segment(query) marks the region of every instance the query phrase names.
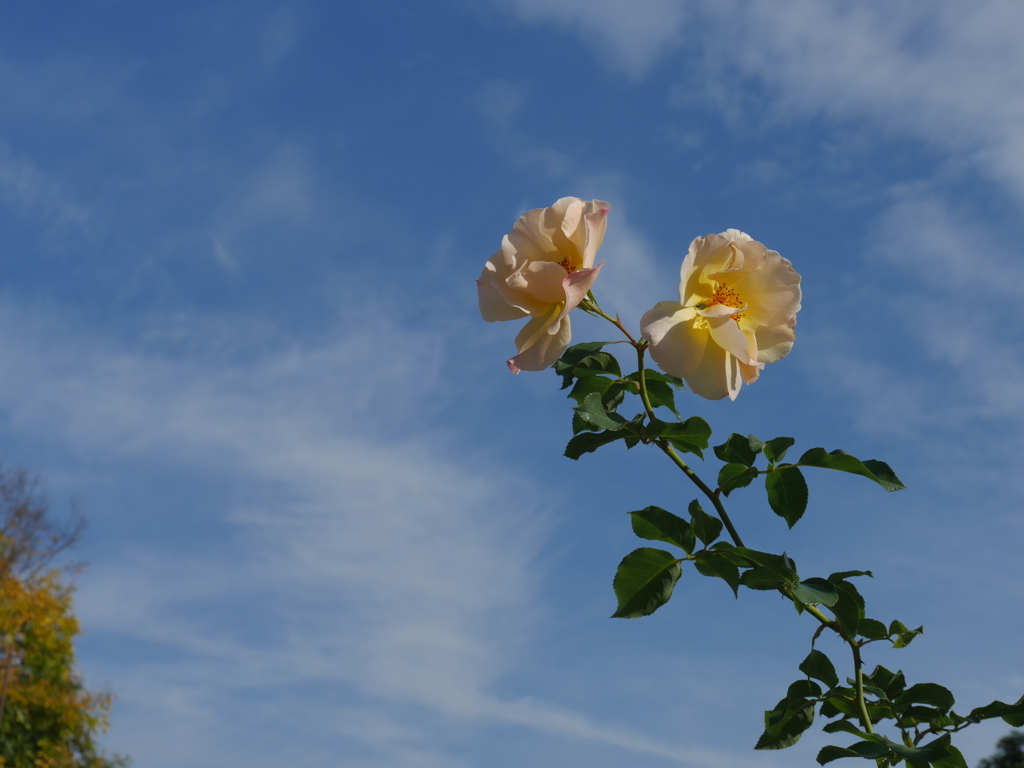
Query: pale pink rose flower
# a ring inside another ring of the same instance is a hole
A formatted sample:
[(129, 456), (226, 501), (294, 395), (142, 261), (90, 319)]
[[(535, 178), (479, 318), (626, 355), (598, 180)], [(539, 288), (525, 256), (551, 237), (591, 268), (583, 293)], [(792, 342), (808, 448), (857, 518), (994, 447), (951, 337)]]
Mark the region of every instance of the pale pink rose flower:
[(553, 364), (568, 347), (571, 337), (569, 314), (586, 296), (604, 263), (594, 266), (595, 256), (603, 240), (610, 203), (595, 200), (586, 202), (574, 197), (564, 197), (548, 208), (531, 210), (519, 218), (511, 232), (504, 236), (501, 247), (487, 262), (477, 283), (481, 316), (488, 322), (531, 318), (514, 340), (519, 354), (506, 362), (512, 372), (542, 370)]
[(679, 302), (660, 302), (641, 318), (641, 332), (648, 342), (650, 355), (664, 371), (684, 379), (695, 393), (709, 399), (736, 398), (742, 384), (756, 381), (765, 364), (780, 360), (788, 354), (795, 340), (796, 315), (801, 307), (800, 276), (794, 271), (790, 262), (738, 230), (731, 229), (719, 235), (712, 234), (692, 242), (680, 270)]

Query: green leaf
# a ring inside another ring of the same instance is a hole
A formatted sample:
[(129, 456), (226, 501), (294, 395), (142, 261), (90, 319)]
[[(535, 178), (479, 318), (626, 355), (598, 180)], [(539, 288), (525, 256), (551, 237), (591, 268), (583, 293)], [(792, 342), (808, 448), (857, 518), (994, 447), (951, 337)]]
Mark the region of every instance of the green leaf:
[(862, 741), (845, 748), (833, 746), (826, 746), (819, 751), (816, 760), (821, 766), (838, 759), (848, 757), (859, 757), (869, 759), (878, 759), (884, 757), (888, 754), (888, 750), (884, 745), (868, 741)]
[[(560, 359), (555, 362), (553, 366), (555, 373), (563, 377), (562, 389), (568, 388), (577, 374), (573, 371), (577, 365), (596, 354), (605, 354), (608, 359), (612, 357), (606, 353), (600, 353), (601, 348), (612, 342), (586, 342), (569, 347), (563, 354)], [(584, 369), (583, 375), (593, 375), (592, 366), (588, 364)]]
[(595, 426), (612, 431), (618, 431), (626, 423), (626, 419), (616, 413), (610, 413), (606, 411), (599, 394), (590, 392), (584, 399), (582, 405), (574, 409), (575, 413), (584, 421)]
[(821, 695), (821, 689), (817, 684), (807, 680), (799, 680), (790, 685), (786, 697), (779, 702), (774, 709), (765, 712), (765, 730), (755, 745), (755, 749), (780, 749), (789, 747), (796, 743), (802, 734), (813, 723), (816, 698)]
[(999, 717), (1012, 726), (1017, 727), (1024, 725), (1024, 695), (1015, 704), (1008, 704), (997, 700), (987, 705), (975, 709), (970, 712), (966, 719), (978, 722), (985, 719)]
[(811, 448), (803, 454), (798, 462), (799, 466), (812, 466), (861, 475), (879, 484), (887, 491), (894, 491), (901, 490), (906, 487), (886, 463), (874, 460), (862, 461), (841, 450), (826, 452), (824, 448)]
[(872, 619), (865, 618), (859, 623), (858, 631), (860, 635), (870, 640), (879, 640), (888, 637), (888, 630), (882, 622)]
[(895, 705), (899, 708), (905, 707), (911, 704), (925, 704), (933, 706), (945, 711), (951, 708), (955, 702), (953, 695), (946, 687), (933, 683), (920, 683), (912, 686), (901, 693), (895, 700)]
[(860, 621), (864, 616), (864, 600), (853, 585), (845, 581), (839, 581), (838, 583), (834, 582), (840, 599), (831, 607), (831, 609), (844, 632), (850, 637), (854, 637), (857, 633)]
[(585, 453), (592, 452), (602, 446), (626, 437), (628, 435), (623, 431), (603, 431), (598, 433), (588, 432), (575, 435), (568, 443), (564, 453), (566, 457), (576, 460)]
[(831, 574), (827, 579), (835, 584), (846, 579), (861, 576), (867, 576), (873, 578), (873, 575), (871, 571), (845, 571)]
[(662, 437), (678, 450), (695, 454), (703, 459), (703, 450), (707, 448), (712, 431), (709, 425), (703, 418), (694, 416), (681, 423), (652, 422), (648, 427), (648, 435)]
[(785, 579), (781, 578), (770, 570), (759, 566), (755, 566), (745, 571), (740, 575), (740, 585), (756, 590), (775, 590), (784, 586), (789, 582)]
[[(916, 636), (924, 633), (923, 626), (913, 630), (909, 630), (902, 622), (895, 620), (890, 623), (888, 631), (893, 644), (893, 648), (902, 648), (907, 646)], [(895, 639), (891, 638), (895, 635)]]
[(785, 520), (791, 529), (805, 512), (808, 498), (808, 492), (806, 482), (800, 470), (794, 466), (769, 471), (766, 477), (766, 489), (769, 503), (773, 511)]
[(724, 465), (720, 471), (718, 477), (718, 485), (726, 497), (734, 490), (749, 486), (758, 475), (757, 470), (738, 463), (730, 463)]
[(697, 538), (707, 546), (717, 539), (721, 532), (723, 525), (720, 520), (704, 512), (697, 500), (693, 500), (689, 505), (688, 510), (691, 516), (693, 530)]
[[(664, 374), (646, 368), (644, 372), (648, 396), (652, 407), (667, 407), (678, 419), (682, 419), (675, 406), (674, 393), (675, 383), (668, 380)], [(639, 372), (635, 372), (625, 377), (627, 381), (639, 382)], [(635, 394), (639, 394), (638, 391), (630, 390)]]
[(849, 717), (859, 717), (859, 709), (853, 698), (854, 694), (853, 689), (835, 689), (843, 695), (833, 695), (823, 702), (821, 709), (822, 716), (827, 717), (833, 717), (839, 714)]
[(596, 394), (602, 397), (616, 380), (603, 376), (589, 376), (584, 378), (578, 379), (567, 397), (575, 400), (580, 406), (589, 394)]
[(692, 553), (695, 545), (695, 536), (689, 522), (657, 506), (650, 506), (642, 510), (630, 512), (633, 530), (636, 535), (644, 539), (661, 541), (672, 544), (684, 550), (688, 555)]
[(732, 551), (734, 555), (738, 555), (747, 560), (749, 564), (759, 566), (773, 574), (784, 582), (796, 581), (798, 577), (794, 562), (785, 555), (777, 555), (739, 547), (734, 547)]
[(675, 406), (673, 388), (667, 383), (654, 380), (646, 380), (649, 401), (653, 407), (665, 407), (675, 415), (677, 419), (681, 417)]
[(602, 431), (602, 427), (593, 424), (583, 419), (574, 411), (572, 419), (572, 431), (574, 435), (578, 434), (581, 432), (597, 432)]
[(620, 563), (613, 581), (613, 586), (618, 602), (618, 607), (612, 617), (623, 618), (635, 618), (651, 614), (670, 599), (674, 587), (681, 573), (680, 561), (670, 553), (652, 548), (638, 548), (624, 558)]
[(705, 576), (723, 578), (733, 591), (738, 598), (738, 590), (740, 583), (740, 576), (737, 566), (731, 562), (727, 555), (714, 551), (706, 550), (699, 553), (694, 563), (698, 572)]
[(909, 747), (882, 737), (881, 742), (889, 749), (907, 760), (910, 765), (942, 765), (959, 768), (968, 768), (959, 751), (951, 745), (951, 737), (948, 733), (920, 747)]
[(681, 390), (687, 389), (685, 383), (681, 378), (659, 371), (651, 369), (645, 369), (645, 379), (650, 380), (661, 381), (669, 384), (676, 389)]
[(868, 735), (857, 727), (849, 720), (843, 719), (825, 725), (821, 728), (824, 732), (831, 733), (844, 732), (864, 738)]
[(810, 677), (822, 681), (830, 689), (838, 685), (839, 679), (831, 660), (823, 653), (817, 650), (812, 650), (809, 654), (799, 666), (799, 669)]
[(872, 673), (864, 678), (883, 690), (886, 698), (894, 700), (905, 688), (905, 677), (901, 670), (895, 673), (878, 664)]
[(822, 604), (828, 606), (834, 606), (840, 598), (834, 585), (826, 579), (816, 578), (809, 578), (797, 584), (790, 593), (804, 604)]
[(775, 464), (783, 460), (788, 450), (796, 441), (790, 437), (778, 437), (764, 443), (763, 452), (771, 464)]
[(756, 454), (751, 446), (749, 438), (733, 432), (724, 444), (714, 447), (714, 451), (717, 457), (724, 462), (741, 464), (748, 467), (752, 466), (756, 459)]

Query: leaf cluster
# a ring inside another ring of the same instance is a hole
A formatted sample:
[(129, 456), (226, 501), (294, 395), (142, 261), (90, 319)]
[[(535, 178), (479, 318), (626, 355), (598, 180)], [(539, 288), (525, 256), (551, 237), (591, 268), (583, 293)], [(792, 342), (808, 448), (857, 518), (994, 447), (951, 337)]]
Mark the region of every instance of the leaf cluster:
[[(809, 496), (807, 484), (800, 467), (824, 468), (859, 475), (875, 482), (887, 491), (903, 490), (905, 486), (886, 463), (876, 460), (860, 460), (842, 450), (827, 451), (819, 447), (806, 450), (795, 463), (782, 463), (788, 451), (796, 443), (792, 437), (778, 437), (764, 442), (753, 435), (745, 436), (734, 432), (723, 444), (714, 448), (715, 455), (725, 463), (718, 474), (718, 491), (727, 497), (735, 490), (749, 486), (760, 474), (765, 476), (765, 488), (770, 508), (792, 528), (806, 511)], [(759, 456), (764, 456), (767, 465), (764, 470), (756, 467)]]

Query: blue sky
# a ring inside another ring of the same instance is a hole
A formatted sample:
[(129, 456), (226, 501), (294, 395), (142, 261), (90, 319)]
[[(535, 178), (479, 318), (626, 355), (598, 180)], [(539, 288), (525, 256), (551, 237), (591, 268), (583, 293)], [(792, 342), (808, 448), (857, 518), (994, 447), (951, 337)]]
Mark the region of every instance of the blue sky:
[[(393, 768), (638, 765), (707, 768), (809, 765), (823, 738), (812, 734), (786, 753), (753, 753), (762, 713), (781, 696), (808, 648), (810, 625), (769, 595), (740, 594), (687, 570), (670, 605), (648, 620), (613, 621), (612, 572), (635, 543), (624, 512), (654, 503), (679, 512), (694, 495), (655, 454), (613, 448), (575, 463), (561, 457), (570, 414), (554, 373), (508, 374), (514, 326), (480, 321), (473, 281), (519, 213), (569, 195), (612, 202), (597, 296), (633, 326), (654, 302), (674, 299), (679, 264), (692, 237), (736, 226), (783, 254), (805, 278), (795, 351), (731, 403), (682, 397), (682, 410), (707, 417), (721, 439), (736, 430), (890, 461), (910, 488), (894, 495), (851, 477), (811, 476), (811, 509), (791, 535), (754, 490), (733, 495), (732, 510), (749, 546), (788, 550), (806, 574), (867, 567), (878, 577), (863, 587), (875, 615), (927, 629), (908, 651), (881, 651), (867, 660), (950, 685), (963, 709), (1024, 693), (1019, 562), (1024, 536), (1019, 460), (1024, 413), (1024, 347), (1014, 309), (1024, 297), (1024, 169), (1023, 8), (1010, 0), (951, 3), (700, 0), (558, 0), (134, 3), (92, 0), (53, 10), (25, 3), (4, 8), (0, 36), (0, 457), (43, 475), (56, 510), (78, 498), (91, 526), (79, 555), (92, 565), (78, 580), (79, 658), (88, 685), (118, 694), (106, 746), (132, 755), (138, 768), (314, 766)], [(1008, 728), (1002, 722), (967, 731), (959, 744), (973, 765)], [(577, 341), (608, 337), (593, 319), (573, 317)]]

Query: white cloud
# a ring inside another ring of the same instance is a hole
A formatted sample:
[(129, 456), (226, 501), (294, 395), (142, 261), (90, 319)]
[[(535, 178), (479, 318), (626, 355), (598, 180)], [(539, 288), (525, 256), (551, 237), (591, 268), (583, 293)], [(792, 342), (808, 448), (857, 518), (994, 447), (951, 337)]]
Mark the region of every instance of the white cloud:
[(576, 31), (586, 39), (597, 44), (603, 57), (609, 58), (630, 77), (638, 79), (644, 75), (664, 52), (680, 42), (685, 18), (684, 4), (678, 0), (644, 0), (640, 3), (624, 3), (619, 0), (494, 0), (498, 5), (507, 7), (519, 20), (530, 23), (554, 23)]
[[(142, 505), (119, 510), (115, 498), (91, 499), (105, 506), (103, 528), (140, 530), (140, 520), (179, 519), (181, 539), (125, 539), (121, 554), (107, 553), (82, 582), (76, 606), (87, 636), (118, 652), (91, 660), (92, 679), (110, 678), (120, 698), (108, 744), (148, 765), (257, 765), (291, 758), (313, 766), (328, 743), (350, 744), (354, 736), (338, 708), (357, 706), (376, 722), (357, 736), (369, 752), (365, 765), (447, 765), (445, 732), (483, 720), (526, 727), (692, 765), (725, 766), (724, 760), (662, 744), (625, 727), (602, 725), (583, 715), (532, 700), (504, 700), (494, 695), (495, 683), (522, 664), (537, 622), (538, 550), (546, 538), (531, 483), (492, 472), (486, 462), (468, 457), (425, 424), (406, 430), (426, 408), (418, 393), (435, 392), (440, 350), (425, 331), (407, 332), (378, 321), (374, 338), (343, 330), (319, 348), (295, 346), (269, 335), (256, 358), (222, 341), (211, 351), (180, 357), (127, 351), (90, 332), (8, 300), (0, 307), (0, 394), (10, 431), (66, 447), (78, 472), (95, 476), (90, 496), (107, 486), (142, 495)], [(177, 486), (207, 488), (183, 497), (200, 509), (176, 510), (177, 501), (152, 495), (158, 473), (171, 473)], [(295, 752), (302, 729), (316, 729), (322, 736)], [(252, 329), (238, 334), (248, 351)], [(275, 712), (253, 702), (273, 699)], [(209, 336), (224, 339), (216, 322)]]
[(1024, 53), (1017, 31), (1024, 25), (1024, 6), (1014, 0), (986, 0), (968, 5), (876, 2), (822, 2), (818, 0), (718, 0), (688, 3), (679, 0), (633, 3), (560, 0), (507, 0), (503, 3), (521, 20), (536, 25), (553, 23), (595, 45), (595, 56), (610, 60), (627, 76), (644, 77), (660, 55), (682, 44), (700, 54), (698, 97), (735, 120), (751, 120), (731, 95), (740, 87), (735, 74), (765, 83), (778, 92), (770, 107), (772, 120), (789, 121), (794, 115), (868, 119), (887, 130), (925, 142), (934, 148), (970, 159), (982, 172), (1024, 195), (1024, 98), (1022, 88)]
[(11, 152), (7, 144), (0, 140), (0, 199), (20, 215), (40, 218), (55, 229), (80, 228), (88, 222), (90, 217), (86, 208), (70, 199), (57, 181), (42, 171), (28, 158)]

